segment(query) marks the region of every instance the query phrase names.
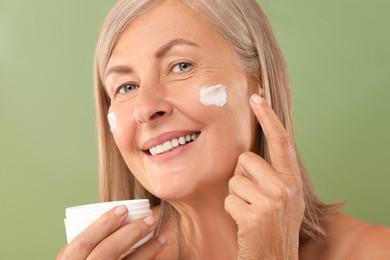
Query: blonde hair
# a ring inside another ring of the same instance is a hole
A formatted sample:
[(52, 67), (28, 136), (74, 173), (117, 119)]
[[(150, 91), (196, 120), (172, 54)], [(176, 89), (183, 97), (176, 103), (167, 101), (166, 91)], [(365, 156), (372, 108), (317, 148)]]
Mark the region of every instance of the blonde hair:
[[(216, 31), (230, 44), (240, 60), (242, 66), (249, 73), (256, 75), (263, 89), (263, 96), (272, 107), (283, 124), (290, 136), (294, 136), (293, 128), (290, 86), (286, 65), (282, 54), (266, 16), (255, 0), (178, 0), (190, 8), (203, 15), (210, 25)], [(96, 49), (95, 66), (95, 91), (99, 145), (100, 178), (101, 200), (105, 201), (125, 199), (148, 198), (153, 206), (161, 204), (160, 219), (160, 226), (169, 218), (178, 218), (177, 212), (169, 203), (162, 201), (143, 188), (134, 177), (126, 165), (109, 131), (107, 116), (110, 101), (103, 84), (103, 76), (113, 48), (124, 29), (138, 16), (160, 2), (162, 0), (119, 0), (108, 15), (103, 25)], [(320, 200), (314, 192), (307, 173), (298, 155), (303, 183), (303, 189), (306, 208), (300, 231), (300, 244), (310, 239), (321, 241), (325, 235), (325, 228), (329, 218), (339, 210), (339, 205), (327, 205)], [(259, 127), (259, 143), (258, 154), (269, 161), (268, 146)]]

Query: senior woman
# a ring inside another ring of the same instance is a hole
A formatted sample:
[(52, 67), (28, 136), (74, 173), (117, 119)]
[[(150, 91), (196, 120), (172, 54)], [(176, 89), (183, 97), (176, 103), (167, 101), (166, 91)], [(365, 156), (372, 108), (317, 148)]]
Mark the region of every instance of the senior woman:
[[(127, 211), (120, 206), (110, 210), (64, 248), (58, 255), (58, 259), (346, 259), (390, 259), (389, 246), (390, 232), (386, 228), (364, 223), (340, 213), (340, 205), (328, 205), (320, 201), (315, 195), (294, 143), (289, 79), (282, 55), (266, 17), (254, 0), (119, 0), (104, 22), (96, 50), (95, 82), (100, 148), (100, 177), (102, 201), (141, 198), (148, 198), (153, 206), (154, 217), (123, 224)], [(154, 229), (156, 236), (137, 250), (128, 251), (134, 244)]]

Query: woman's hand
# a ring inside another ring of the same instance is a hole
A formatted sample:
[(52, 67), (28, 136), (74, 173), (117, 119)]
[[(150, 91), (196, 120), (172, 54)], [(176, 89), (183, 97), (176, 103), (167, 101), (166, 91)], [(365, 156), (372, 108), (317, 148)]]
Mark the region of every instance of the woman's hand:
[(225, 201), (225, 209), (237, 223), (238, 229), (238, 242), (239, 246), (238, 259), (242, 260), (257, 259), (298, 259), (299, 232), (305, 208), (303, 196), (299, 165), (292, 141), (281, 123), (269, 105), (257, 95), (252, 95), (251, 100), (251, 106), (265, 134), (269, 148), (271, 165), (258, 155), (250, 152), (243, 153), (239, 158), (235, 172), (229, 183), (230, 194)]
[(124, 225), (123, 224), (128, 214), (128, 209), (124, 206), (118, 206), (108, 211), (62, 249), (56, 259), (59, 260), (70, 259), (74, 260), (83, 259), (102, 259), (106, 260), (113, 259), (153, 259), (159, 253), (166, 242), (166, 237), (153, 238), (142, 246), (137, 249), (130, 252), (131, 247), (154, 230), (156, 223), (153, 217), (148, 217), (144, 219), (138, 219), (128, 224)]

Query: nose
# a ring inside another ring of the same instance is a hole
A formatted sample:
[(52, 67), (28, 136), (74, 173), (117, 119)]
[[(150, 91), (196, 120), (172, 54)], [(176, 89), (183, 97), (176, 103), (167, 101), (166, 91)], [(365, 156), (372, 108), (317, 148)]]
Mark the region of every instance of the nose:
[(159, 120), (159, 119), (164, 118), (168, 116), (172, 113), (172, 106), (170, 102), (166, 98), (166, 93), (164, 88), (154, 87), (156, 88), (150, 87), (144, 87), (140, 86), (135, 106), (134, 107), (134, 116), (136, 121), (141, 124), (149, 124)]

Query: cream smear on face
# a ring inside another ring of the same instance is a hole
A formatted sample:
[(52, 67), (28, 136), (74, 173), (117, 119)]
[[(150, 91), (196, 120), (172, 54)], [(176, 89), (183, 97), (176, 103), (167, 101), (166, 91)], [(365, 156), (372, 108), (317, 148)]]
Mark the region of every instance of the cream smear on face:
[(219, 107), (223, 107), (226, 103), (227, 102), (227, 98), (226, 87), (221, 84), (217, 84), (219, 85), (203, 87), (200, 90), (199, 94), (200, 98), (200, 102), (204, 105), (208, 106), (210, 105), (214, 105)]
[(107, 115), (107, 116), (110, 127), (111, 132), (115, 131), (115, 130), (117, 127), (117, 121), (115, 113), (112, 112)]

